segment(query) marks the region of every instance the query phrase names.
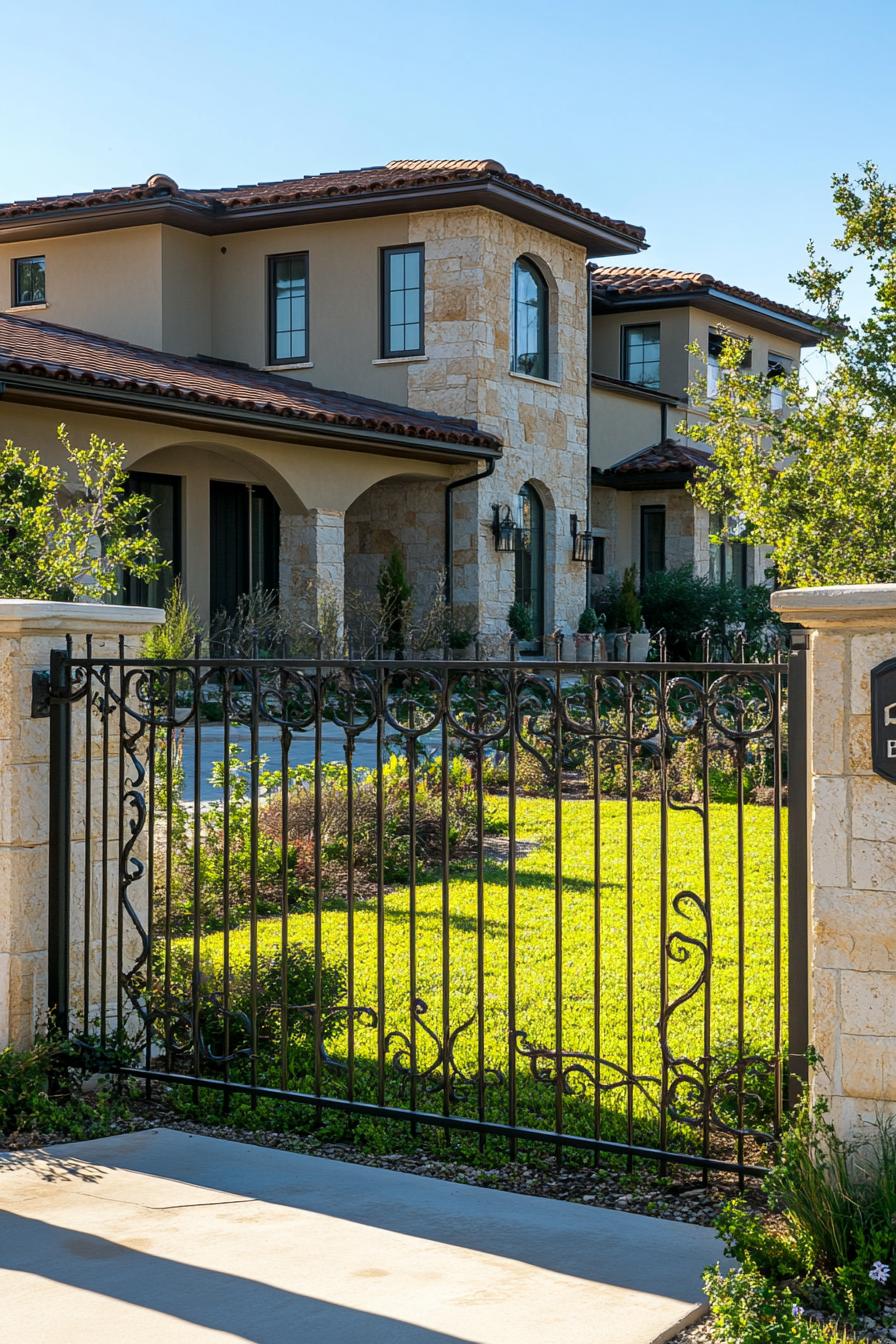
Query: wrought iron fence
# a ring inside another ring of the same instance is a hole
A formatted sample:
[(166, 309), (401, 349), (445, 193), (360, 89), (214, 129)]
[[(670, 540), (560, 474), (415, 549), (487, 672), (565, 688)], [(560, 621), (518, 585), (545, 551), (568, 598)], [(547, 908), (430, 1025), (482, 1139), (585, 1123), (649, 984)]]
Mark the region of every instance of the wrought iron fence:
[[(57, 942), (51, 1000), (63, 1024), (111, 1050), (124, 1073), (193, 1090), (297, 1102), (320, 1116), (326, 1109), (503, 1139), (511, 1156), (529, 1142), (592, 1150), (596, 1159), (645, 1157), (737, 1172), (759, 1171), (780, 1128), (789, 1067), (806, 1049), (787, 1027), (785, 662), (569, 663), (516, 659), (481, 662), (196, 657), (166, 664), (95, 654), (89, 643), (83, 653), (59, 654), (52, 669), (54, 841), (50, 896)], [(798, 999), (805, 958), (804, 929), (790, 945), (791, 981)]]

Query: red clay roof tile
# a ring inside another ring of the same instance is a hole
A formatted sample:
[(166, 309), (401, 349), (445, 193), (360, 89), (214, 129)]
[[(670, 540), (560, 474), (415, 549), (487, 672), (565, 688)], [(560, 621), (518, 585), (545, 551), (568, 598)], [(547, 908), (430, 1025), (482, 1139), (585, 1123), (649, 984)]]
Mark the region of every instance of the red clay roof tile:
[(819, 319), (799, 309), (764, 297), (756, 293), (718, 280), (708, 273), (686, 272), (660, 268), (625, 266), (600, 266), (592, 269), (592, 287), (594, 295), (612, 306), (614, 300), (629, 301), (639, 298), (668, 298), (704, 293), (710, 289), (759, 306), (801, 322), (815, 325)]

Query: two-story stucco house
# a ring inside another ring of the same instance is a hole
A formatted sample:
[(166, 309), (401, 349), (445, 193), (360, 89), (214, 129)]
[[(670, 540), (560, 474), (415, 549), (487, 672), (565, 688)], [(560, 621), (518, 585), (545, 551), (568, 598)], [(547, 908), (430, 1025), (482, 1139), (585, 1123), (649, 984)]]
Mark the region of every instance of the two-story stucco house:
[[(652, 464), (669, 460), (689, 372), (685, 344), (725, 325), (749, 336), (757, 359), (795, 360), (815, 330), (804, 315), (699, 277), (601, 265), (645, 248), (645, 232), (483, 161), (395, 161), (381, 167), (227, 189), (185, 190), (163, 174), (132, 187), (0, 205), (0, 435), (55, 459), (55, 425), (63, 419), (75, 437), (94, 431), (126, 444), (134, 484), (155, 501), (153, 523), (171, 565), (157, 585), (128, 585), (129, 600), (157, 602), (176, 573), (204, 617), (233, 608), (239, 595), (263, 584), (314, 625), (321, 593), (353, 593), (372, 604), (379, 567), (395, 546), (402, 550), (419, 607), (429, 602), (440, 572), (461, 618), (484, 634), (502, 634), (515, 597), (530, 604), (539, 634), (576, 619), (601, 572), (629, 563), (709, 565), (708, 524), (681, 488), (694, 452), (675, 445), (674, 471)], [(599, 538), (592, 557), (581, 537), (591, 522)]]

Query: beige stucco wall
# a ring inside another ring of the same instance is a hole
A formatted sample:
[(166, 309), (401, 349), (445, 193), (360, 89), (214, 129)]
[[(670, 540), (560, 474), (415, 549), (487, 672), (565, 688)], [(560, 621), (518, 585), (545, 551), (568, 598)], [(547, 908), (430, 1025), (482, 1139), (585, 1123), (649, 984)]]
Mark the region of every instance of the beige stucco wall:
[(686, 346), (691, 339), (688, 308), (661, 309), (646, 308), (629, 312), (600, 314), (593, 317), (592, 334), (592, 366), (595, 372), (619, 379), (624, 378), (622, 339), (623, 327), (657, 323), (660, 327), (660, 388), (671, 395), (682, 395), (688, 383)]
[[(455, 497), (455, 600), (478, 609), (480, 631), (486, 636), (507, 636), (506, 615), (514, 595), (514, 556), (496, 554), (491, 530), (492, 504), (515, 506), (519, 487), (531, 480), (545, 505), (546, 543), (545, 627), (549, 631), (560, 621), (576, 621), (586, 598), (586, 567), (571, 560), (570, 512), (585, 518), (587, 483), (586, 346), (587, 302), (584, 249), (483, 208), (414, 214), (409, 223), (409, 240), (426, 244), (426, 360), (408, 366), (408, 395), (411, 406), (475, 418), (481, 427), (501, 435), (505, 452), (492, 477), (459, 490)], [(551, 381), (511, 374), (511, 286), (514, 260), (523, 254), (538, 262), (551, 288)]]
[[(643, 398), (598, 387), (591, 387), (591, 453), (592, 467), (606, 469), (646, 447), (659, 443), (662, 436), (662, 408), (660, 404)], [(667, 433), (673, 433), (680, 416), (672, 409), (667, 412)]]
[(164, 226), (161, 230), (162, 324), (162, 348), (166, 351), (189, 356), (215, 354), (212, 330), (212, 264), (214, 240), (183, 230)]
[(870, 670), (879, 663), (896, 656), (896, 584), (857, 587), (781, 591), (772, 595), (772, 605), (784, 618), (810, 629), (809, 724), (809, 814), (810, 1042), (824, 1059), (813, 1075), (814, 1094), (828, 1098), (834, 1123), (844, 1137), (879, 1110), (896, 1115), (896, 786), (872, 772)]
[[(395, 215), (377, 218), (312, 224), (235, 234), (212, 240), (213, 312), (213, 354), (263, 367), (267, 358), (267, 257), (281, 253), (306, 250), (309, 254), (309, 366), (295, 369), (291, 376), (308, 380), (321, 387), (346, 390), (400, 404), (407, 404), (407, 360), (379, 361), (379, 282), (380, 248), (408, 242), (408, 216)], [(277, 372), (291, 372), (279, 365)]]
[[(145, 226), (34, 241), (0, 244), (0, 309), (53, 323), (81, 328), (156, 348), (163, 344), (161, 226)], [(12, 263), (15, 258), (45, 255), (47, 305), (12, 309)]]

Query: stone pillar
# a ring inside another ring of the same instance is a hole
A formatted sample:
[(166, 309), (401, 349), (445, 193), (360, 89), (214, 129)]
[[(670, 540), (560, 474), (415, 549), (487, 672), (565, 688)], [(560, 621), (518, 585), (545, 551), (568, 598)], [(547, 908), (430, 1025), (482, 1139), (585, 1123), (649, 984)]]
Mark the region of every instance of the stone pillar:
[[(32, 672), (48, 669), (51, 650), (65, 648), (65, 635), (72, 635), (74, 655), (84, 654), (86, 634), (92, 633), (94, 657), (118, 657), (120, 636), (124, 636), (126, 657), (138, 657), (141, 635), (164, 618), (162, 611), (129, 607), (1, 599), (0, 604), (0, 1048), (10, 1044), (22, 1049), (32, 1041), (36, 1024), (47, 1015), (48, 896), (50, 791), (50, 730), (48, 718), (32, 718)], [(91, 717), (91, 778), (94, 783), (90, 895), (90, 961), (100, 963), (98, 893), (105, 864), (112, 911), (108, 934), (111, 973), (114, 977), (117, 893), (117, 766), (118, 730), (109, 733), (110, 792), (106, 800), (112, 838), (107, 855), (100, 854), (102, 755), (102, 720), (95, 710)], [(72, 1004), (83, 1002), (84, 912), (87, 897), (84, 813), (86, 702), (78, 701), (72, 712), (71, 976)], [(116, 984), (111, 980), (112, 1003)]]
[(280, 584), (282, 605), (298, 638), (322, 632), (329, 643), (339, 638), (343, 624), (345, 576), (345, 513), (320, 509), (312, 509), (303, 514), (281, 516)]
[(845, 1137), (878, 1109), (896, 1112), (896, 785), (873, 772), (871, 748), (870, 669), (896, 655), (896, 584), (780, 591), (772, 595), (772, 606), (786, 622), (802, 625), (810, 632), (808, 699), (809, 911), (809, 1041), (824, 1059), (813, 1079), (814, 1094), (828, 1097), (836, 1129)]

